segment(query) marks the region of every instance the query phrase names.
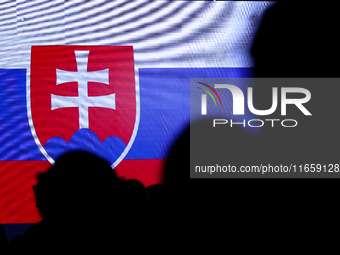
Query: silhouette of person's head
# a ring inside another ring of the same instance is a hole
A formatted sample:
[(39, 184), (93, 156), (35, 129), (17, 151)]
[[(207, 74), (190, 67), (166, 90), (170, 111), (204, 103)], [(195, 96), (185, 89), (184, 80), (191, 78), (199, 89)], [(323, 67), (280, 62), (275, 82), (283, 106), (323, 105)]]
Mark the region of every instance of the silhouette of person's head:
[(105, 248), (109, 247), (117, 239), (121, 230), (122, 223), (118, 223), (121, 218), (121, 205), (118, 198), (119, 182), (115, 173), (108, 162), (90, 153), (82, 151), (74, 151), (65, 154), (58, 158), (53, 166), (45, 173), (38, 176), (39, 181), (36, 186), (37, 206), (40, 210), (44, 220), (28, 229), (25, 234), (25, 241), (29, 250), (36, 252), (48, 253), (53, 249), (84, 249), (82, 250)]
[(107, 212), (115, 195), (118, 180), (109, 163), (95, 155), (82, 151), (74, 151), (65, 154), (58, 158), (53, 166), (45, 173), (38, 176), (39, 181), (37, 185), (37, 206), (40, 210), (42, 215), (45, 219), (57, 219), (72, 218), (75, 220), (89, 220), (91, 214), (93, 218), (98, 212), (103, 213)]
[(339, 52), (337, 42), (337, 24), (337, 8), (331, 4), (317, 4), (300, 1), (291, 2), (289, 1), (276, 1), (264, 14), (253, 42), (251, 52), (254, 59), (255, 69), (255, 77), (338, 77), (338, 70), (337, 65), (334, 65), (334, 60), (339, 58)]

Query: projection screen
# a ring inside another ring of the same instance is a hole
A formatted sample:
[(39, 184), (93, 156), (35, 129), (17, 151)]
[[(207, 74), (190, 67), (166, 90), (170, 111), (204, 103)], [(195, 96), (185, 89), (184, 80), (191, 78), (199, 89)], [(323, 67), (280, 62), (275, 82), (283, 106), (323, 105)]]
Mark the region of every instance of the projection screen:
[(0, 209), (0, 223), (33, 223), (42, 220), (35, 205), (35, 198), (32, 187), (37, 181), (37, 174), (46, 171), (63, 152), (78, 149), (90, 151), (108, 160), (120, 177), (138, 179), (146, 186), (162, 182), (162, 172), (167, 155), (173, 143), (190, 123), (190, 78), (251, 78), (253, 64), (249, 53), (252, 40), (262, 14), (273, 2), (225, 1), (183, 1), (117, 0), (86, 1), (50, 0), (16, 1), (10, 0), (0, 2)]

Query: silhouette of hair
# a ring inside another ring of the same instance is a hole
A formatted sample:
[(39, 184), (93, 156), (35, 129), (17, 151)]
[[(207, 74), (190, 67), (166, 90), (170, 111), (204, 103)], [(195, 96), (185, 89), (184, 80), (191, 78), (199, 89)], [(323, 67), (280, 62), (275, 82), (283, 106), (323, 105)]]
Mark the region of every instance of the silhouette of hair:
[(95, 155), (82, 151), (74, 151), (65, 154), (58, 158), (53, 166), (45, 173), (38, 176), (39, 181), (37, 185), (37, 205), (40, 210), (44, 220), (28, 229), (25, 234), (27, 246), (33, 251), (43, 251), (48, 253), (48, 250), (56, 246), (61, 249), (69, 246), (78, 249), (84, 247), (86, 250), (89, 246), (98, 248), (99, 243), (108, 245), (119, 236), (121, 229), (119, 221), (121, 206), (117, 198), (119, 187), (119, 183), (117, 178), (109, 163)]
[(337, 29), (337, 7), (333, 8), (331, 4), (313, 4), (300, 1), (291, 2), (289, 1), (278, 1), (265, 12), (253, 42), (251, 52), (254, 59), (255, 69), (255, 77), (338, 77), (338, 70), (337, 65), (334, 65), (334, 59), (340, 59), (337, 40), (337, 33), (333, 32)]
[(37, 204), (44, 218), (70, 216), (70, 213), (75, 214), (78, 219), (86, 212), (92, 208), (98, 209), (107, 207), (106, 200), (110, 198), (114, 193), (114, 189), (117, 178), (109, 163), (102, 159), (92, 154), (81, 151), (74, 151), (65, 154), (58, 158), (53, 166), (45, 173), (38, 176), (39, 181), (37, 187)]

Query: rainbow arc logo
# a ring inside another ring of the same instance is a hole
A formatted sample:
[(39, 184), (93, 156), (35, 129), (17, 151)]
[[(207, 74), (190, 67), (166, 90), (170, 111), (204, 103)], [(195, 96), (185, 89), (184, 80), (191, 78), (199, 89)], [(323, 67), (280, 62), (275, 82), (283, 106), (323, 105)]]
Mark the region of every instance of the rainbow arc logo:
[[(207, 113), (207, 96), (206, 94), (202, 94), (201, 100), (202, 98), (202, 104), (201, 113), (202, 115), (206, 115)], [(222, 107), (222, 102), (220, 97), (216, 90), (214, 88), (209, 85), (204, 83), (198, 82), (199, 84), (203, 85), (211, 90), (217, 97)], [(208, 90), (204, 88), (198, 87), (197, 88), (207, 93), (213, 100), (216, 106), (217, 106), (216, 100), (215, 99), (212, 93)]]

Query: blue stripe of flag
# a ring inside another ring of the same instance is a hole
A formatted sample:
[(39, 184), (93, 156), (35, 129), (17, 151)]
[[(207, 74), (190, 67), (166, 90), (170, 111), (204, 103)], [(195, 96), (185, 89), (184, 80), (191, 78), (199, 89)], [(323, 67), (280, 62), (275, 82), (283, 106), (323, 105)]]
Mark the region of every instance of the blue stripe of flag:
[[(247, 68), (151, 68), (139, 69), (140, 97), (140, 122), (138, 132), (134, 143), (125, 159), (161, 159), (165, 158), (174, 141), (189, 124), (190, 118), (190, 78), (250, 78), (252, 74), (251, 69)], [(0, 69), (0, 161), (17, 161), (46, 160), (34, 142), (28, 123), (26, 99), (26, 69)]]

